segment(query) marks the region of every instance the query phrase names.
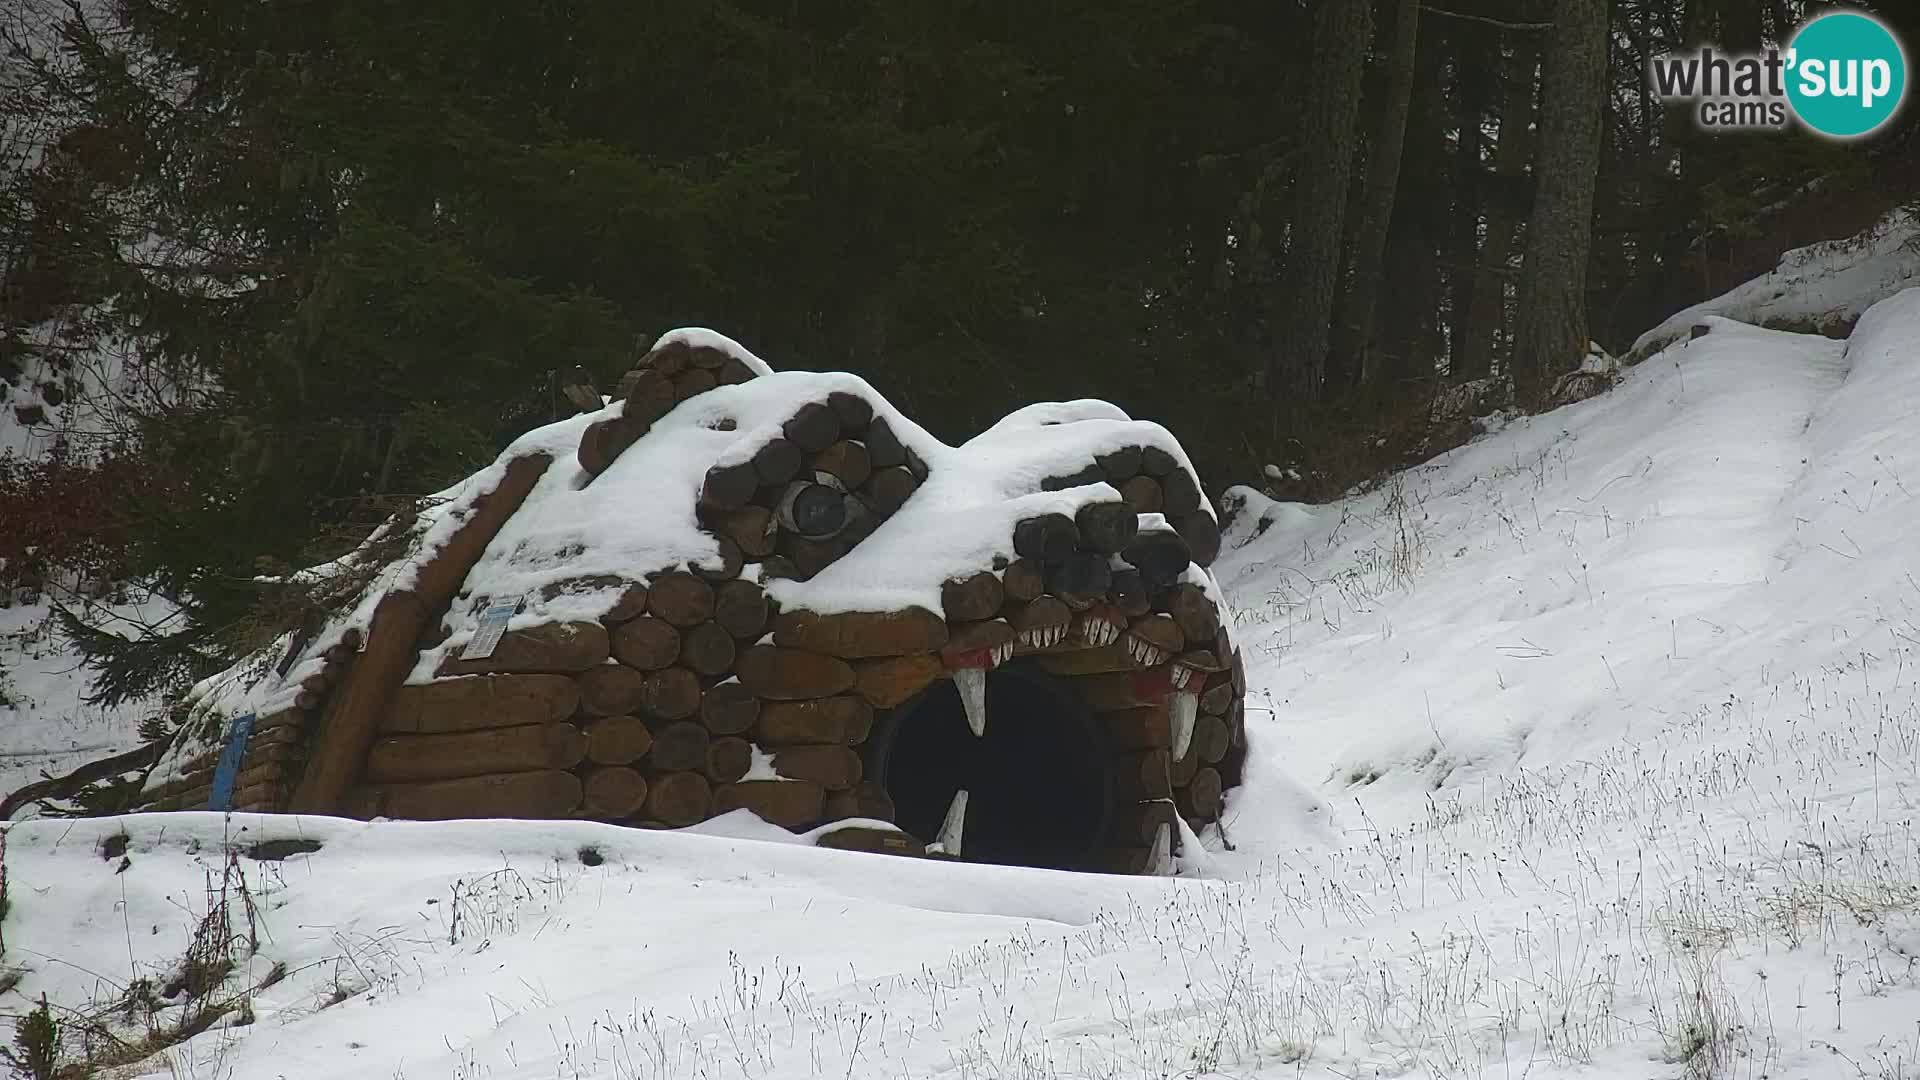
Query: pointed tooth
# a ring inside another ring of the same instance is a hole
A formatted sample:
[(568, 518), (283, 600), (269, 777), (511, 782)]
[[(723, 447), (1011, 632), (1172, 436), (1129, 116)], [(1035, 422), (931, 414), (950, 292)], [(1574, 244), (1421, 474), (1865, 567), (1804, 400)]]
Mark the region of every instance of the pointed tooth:
[(1171, 824), (1162, 824), (1157, 827), (1148, 860), (1149, 873), (1155, 876), (1174, 876), (1174, 864), (1171, 851)]
[(987, 718), (986, 703), (987, 671), (983, 668), (969, 668), (957, 669), (953, 674), (953, 680), (960, 693), (968, 724), (975, 737), (983, 737)]
[(1182, 665), (1174, 665), (1170, 672), (1170, 682), (1174, 689), (1183, 689), (1191, 679), (1191, 670)]
[(1156, 666), (1166, 661), (1170, 655), (1170, 652), (1158, 646), (1150, 645), (1148, 650), (1149, 666)]
[(1196, 726), (1199, 697), (1197, 691), (1180, 690), (1172, 694), (1170, 700), (1170, 712), (1173, 740), (1173, 755), (1176, 760), (1184, 758), (1189, 749)]
[(962, 842), (968, 798), (968, 790), (961, 789), (956, 792), (947, 811), (936, 842), (945, 854), (957, 857), (962, 856)]

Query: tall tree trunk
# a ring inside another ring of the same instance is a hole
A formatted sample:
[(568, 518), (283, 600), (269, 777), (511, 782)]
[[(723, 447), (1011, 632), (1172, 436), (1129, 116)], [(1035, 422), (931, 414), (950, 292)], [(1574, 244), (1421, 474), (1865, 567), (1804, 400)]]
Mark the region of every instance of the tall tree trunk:
[(1493, 158), (1493, 197), (1486, 201), (1486, 239), (1476, 270), (1473, 289), (1475, 301), (1461, 341), (1453, 354), (1452, 376), (1462, 382), (1492, 375), (1498, 334), (1506, 325), (1506, 291), (1521, 222), (1526, 215), (1529, 187), (1527, 168), (1536, 140), (1535, 127), (1537, 44), (1527, 36), (1520, 35), (1502, 67), (1502, 98), (1498, 131)]
[(1380, 365), (1374, 351), (1374, 325), (1387, 237), (1397, 190), (1414, 78), (1420, 0), (1398, 0), (1391, 50), (1386, 58), (1387, 72), (1379, 125), (1371, 140), (1355, 245), (1352, 287), (1341, 307), (1342, 354), (1352, 359), (1362, 385), (1371, 386), (1380, 380)]
[(1536, 191), (1527, 231), (1524, 265), (1517, 298), (1518, 314), (1513, 361), (1516, 395), (1521, 402), (1539, 402), (1557, 374), (1568, 369), (1584, 355), (1588, 340), (1585, 306), (1586, 271), (1592, 236), (1593, 205), (1607, 86), (1608, 0), (1561, 0), (1545, 61), (1540, 155), (1535, 167)]
[(1299, 139), (1295, 160), (1288, 243), (1275, 302), (1275, 349), (1268, 357), (1266, 381), (1275, 391), (1291, 385), (1305, 401), (1318, 401), (1322, 394), (1331, 317), (1341, 269), (1344, 222), (1365, 56), (1371, 32), (1370, 0), (1316, 0), (1312, 5), (1309, 51), (1311, 66), (1309, 87), (1296, 117)]

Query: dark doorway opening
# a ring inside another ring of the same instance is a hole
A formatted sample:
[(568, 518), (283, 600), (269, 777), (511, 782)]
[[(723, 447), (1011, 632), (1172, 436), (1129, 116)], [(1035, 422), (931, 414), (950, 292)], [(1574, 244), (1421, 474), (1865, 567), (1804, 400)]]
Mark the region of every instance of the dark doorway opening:
[(1065, 869), (1082, 868), (1106, 831), (1112, 806), (1112, 784), (1104, 738), (1092, 714), (1065, 682), (1026, 662), (1016, 661), (988, 674), (986, 734), (977, 738), (968, 726), (960, 693), (952, 681), (943, 679), (893, 713), (873, 745), (872, 775), (884, 785), (895, 804), (897, 824), (923, 841), (936, 839), (957, 790), (969, 791), (961, 856), (969, 861)]

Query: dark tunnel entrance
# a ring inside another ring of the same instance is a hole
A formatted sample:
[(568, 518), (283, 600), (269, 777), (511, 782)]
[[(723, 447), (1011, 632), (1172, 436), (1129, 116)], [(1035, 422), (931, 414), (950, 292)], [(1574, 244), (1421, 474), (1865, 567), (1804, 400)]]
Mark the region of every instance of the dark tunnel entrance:
[(894, 713), (882, 731), (871, 768), (894, 801), (898, 825), (924, 841), (936, 840), (957, 790), (969, 791), (961, 857), (969, 861), (1065, 869), (1083, 868), (1107, 828), (1113, 796), (1105, 743), (1092, 714), (1064, 682), (1025, 662), (1015, 661), (987, 675), (986, 734), (977, 738), (968, 726), (959, 690), (951, 680), (942, 680)]

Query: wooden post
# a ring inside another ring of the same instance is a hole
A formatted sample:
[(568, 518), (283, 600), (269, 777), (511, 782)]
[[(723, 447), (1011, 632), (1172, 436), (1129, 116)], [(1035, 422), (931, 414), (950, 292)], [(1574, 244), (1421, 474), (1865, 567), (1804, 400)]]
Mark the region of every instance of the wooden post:
[(428, 619), (445, 608), (496, 533), (522, 503), (549, 466), (552, 456), (541, 453), (515, 459), (506, 465), (502, 479), (492, 491), (476, 498), (472, 513), (437, 552), (418, 569), (413, 589), (388, 592), (375, 607), (364, 650), (332, 697), (313, 754), (288, 806), (291, 813), (335, 812), (363, 767), (389, 699), (411, 670), (417, 657), (414, 643)]

